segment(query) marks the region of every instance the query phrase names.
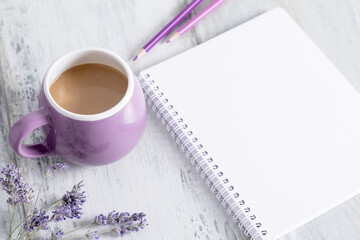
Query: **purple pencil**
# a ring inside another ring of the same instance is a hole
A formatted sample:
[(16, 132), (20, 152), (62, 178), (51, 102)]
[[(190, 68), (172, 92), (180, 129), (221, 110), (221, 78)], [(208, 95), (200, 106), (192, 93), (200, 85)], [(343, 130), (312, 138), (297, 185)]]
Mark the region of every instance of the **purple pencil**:
[(173, 19), (156, 35), (144, 46), (133, 60), (134, 61), (143, 56), (153, 47), (164, 37), (181, 21), (198, 5), (204, 0), (194, 0), (188, 5), (187, 5), (185, 9), (184, 9)]
[(168, 43), (180, 37), (188, 31), (200, 21), (208, 15), (223, 3), (226, 0), (214, 0), (211, 4), (199, 13), (193, 18), (183, 26), (177, 30), (171, 38), (167, 41)]

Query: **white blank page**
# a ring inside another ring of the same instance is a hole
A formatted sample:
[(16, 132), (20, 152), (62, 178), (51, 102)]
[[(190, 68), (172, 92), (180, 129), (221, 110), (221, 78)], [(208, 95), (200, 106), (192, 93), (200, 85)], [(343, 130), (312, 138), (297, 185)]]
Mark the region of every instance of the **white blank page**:
[(166, 96), (218, 165), (235, 189), (247, 203), (269, 234), (269, 239), (280, 237), (292, 230), (358, 193), (360, 186), (360, 96), (288, 15), (281, 9), (275, 9), (188, 51), (144, 71), (149, 73)]

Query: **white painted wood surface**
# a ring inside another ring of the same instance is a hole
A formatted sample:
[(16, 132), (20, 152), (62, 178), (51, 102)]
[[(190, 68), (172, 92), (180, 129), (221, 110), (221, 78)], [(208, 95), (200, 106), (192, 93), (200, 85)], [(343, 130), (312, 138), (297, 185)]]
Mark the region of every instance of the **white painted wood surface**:
[[(37, 108), (37, 99), (42, 78), (48, 66), (58, 57), (71, 50), (83, 47), (95, 46), (110, 49), (130, 61), (145, 42), (191, 0), (95, 0), (34, 0), (30, 1), (12, 0), (0, 0), (0, 164), (14, 163), (23, 168), (26, 179), (35, 189), (44, 177), (44, 172), (48, 165), (60, 158), (56, 156), (42, 159), (28, 160), (14, 155), (7, 143), (7, 136), (10, 126), (20, 117)], [(109, 212), (114, 209), (121, 211), (143, 211), (148, 213), (149, 226), (141, 232), (127, 236), (126, 239), (220, 239), (225, 240), (246, 239), (189, 163), (170, 138), (162, 126), (152, 114), (148, 114), (148, 121), (144, 136), (134, 151), (126, 157), (111, 165), (96, 168), (72, 166), (68, 171), (61, 173), (45, 182), (45, 190), (42, 194), (40, 205), (45, 205), (54, 201), (81, 179), (85, 181), (88, 200), (84, 208), (85, 214), (82, 220), (62, 224), (65, 230), (90, 222), (96, 214)], [(135, 72), (160, 62), (213, 37), (256, 16), (265, 11), (277, 6), (283, 7), (293, 17), (356, 88), (360, 91), (360, 1), (356, 0), (341, 1), (335, 0), (301, 0), (296, 1), (276, 0), (228, 0), (225, 4), (184, 37), (169, 45), (162, 42), (140, 61), (130, 64)], [(291, 233), (282, 239), (292, 240), (297, 239), (360, 239), (360, 198), (356, 197)], [(0, 239), (5, 239), (7, 220), (6, 194), (0, 192)], [(36, 131), (28, 141), (39, 141), (41, 135)], [(211, 1), (205, 0), (198, 10)], [(103, 239), (115, 239), (110, 236), (104, 236)]]

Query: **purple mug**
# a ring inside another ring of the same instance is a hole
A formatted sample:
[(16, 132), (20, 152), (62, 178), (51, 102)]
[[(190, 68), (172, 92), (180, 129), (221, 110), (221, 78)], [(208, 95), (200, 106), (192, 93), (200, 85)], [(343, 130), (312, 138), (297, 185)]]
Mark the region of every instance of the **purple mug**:
[[(144, 131), (146, 120), (146, 107), (140, 84), (125, 61), (115, 54), (107, 50), (95, 48), (89, 48), (73, 51), (61, 57), (53, 63), (45, 74), (39, 98), (39, 109), (24, 116), (15, 123), (11, 129), (9, 135), (9, 144), (16, 153), (25, 158), (37, 158), (57, 154), (68, 161), (80, 165), (102, 165), (111, 163), (123, 157), (133, 149), (140, 139)], [(95, 63), (104, 64), (115, 68), (123, 72), (127, 77), (128, 81), (128, 85), (126, 93), (119, 103), (112, 108), (99, 114), (86, 115), (78, 114), (68, 111), (57, 104), (52, 97), (49, 90), (51, 83), (62, 73), (72, 67), (88, 63)], [(42, 127), (46, 136), (45, 141), (30, 145), (24, 145), (23, 142), (26, 136), (38, 127)]]

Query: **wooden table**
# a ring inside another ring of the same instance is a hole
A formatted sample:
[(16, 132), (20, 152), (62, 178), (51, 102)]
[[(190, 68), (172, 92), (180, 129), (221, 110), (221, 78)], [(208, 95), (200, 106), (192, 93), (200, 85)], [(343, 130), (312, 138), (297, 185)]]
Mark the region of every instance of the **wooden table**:
[[(101, 1), (79, 0), (34, 0), (30, 1), (12, 0), (1, 0), (0, 5), (0, 161), (2, 167), (8, 163), (14, 163), (22, 168), (26, 180), (36, 189), (44, 177), (45, 170), (52, 163), (61, 159), (57, 156), (30, 160), (15, 155), (6, 141), (9, 129), (17, 119), (29, 112), (37, 109), (39, 91), (42, 78), (48, 66), (58, 57), (67, 52), (77, 48), (93, 46), (107, 48), (117, 53), (130, 62), (142, 45), (190, 1), (170, 0), (105, 0)], [(80, 167), (72, 165), (68, 171), (60, 173), (44, 182), (45, 190), (41, 195), (40, 206), (47, 205), (60, 197), (76, 183), (82, 179), (85, 181), (88, 200), (84, 208), (85, 214), (81, 220), (61, 224), (65, 230), (91, 222), (96, 214), (109, 212), (114, 209), (121, 211), (143, 211), (147, 213), (150, 225), (143, 231), (129, 235), (125, 239), (229, 239), (246, 239), (184, 156), (177, 148), (155, 116), (149, 112), (147, 125), (143, 138), (135, 149), (128, 156), (113, 164), (101, 167)], [(131, 65), (135, 72), (160, 62), (207, 40), (252, 18), (267, 10), (279, 6), (284, 8), (300, 25), (356, 88), (360, 91), (360, 1), (356, 0), (341, 1), (335, 0), (300, 0), (296, 1), (274, 0), (228, 0), (225, 4), (184, 37), (168, 45), (161, 43), (153, 49), (149, 55)], [(360, 198), (356, 197), (291, 233), (282, 239), (360, 239)], [(4, 239), (7, 225), (6, 193), (0, 192), (0, 239)], [(41, 140), (41, 131), (37, 131), (29, 137), (28, 142)], [(101, 239), (115, 239), (107, 235)], [(203, 3), (198, 9), (209, 3), (209, 0)]]

